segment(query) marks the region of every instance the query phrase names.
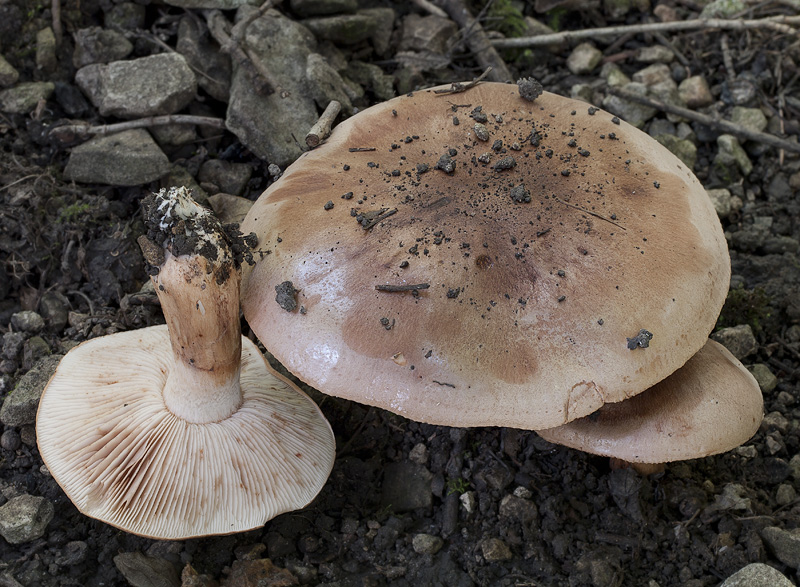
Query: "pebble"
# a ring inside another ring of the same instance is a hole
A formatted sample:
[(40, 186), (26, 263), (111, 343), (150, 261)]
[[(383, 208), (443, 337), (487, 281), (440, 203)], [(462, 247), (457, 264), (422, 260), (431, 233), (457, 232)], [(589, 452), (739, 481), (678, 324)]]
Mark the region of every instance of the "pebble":
[(485, 560), (488, 562), (493, 562), (509, 560), (514, 556), (507, 544), (498, 538), (487, 538), (481, 542), (481, 551)]
[(24, 494), (13, 498), (0, 508), (0, 534), (8, 542), (12, 544), (20, 544), (32, 541), (44, 535), (46, 528), (54, 514), (54, 505), (43, 497)]
[(6, 429), (0, 436), (0, 447), (6, 450), (14, 451), (20, 448), (21, 444), (20, 434), (15, 429)]
[(37, 333), (44, 329), (45, 323), (43, 318), (36, 312), (29, 310), (24, 310), (11, 315), (11, 325), (17, 330), (33, 334)]
[(738, 571), (726, 579), (719, 587), (792, 587), (794, 584), (784, 575), (774, 568), (762, 563), (751, 563)]
[(707, 82), (703, 76), (697, 75), (686, 78), (678, 85), (678, 91), (681, 98), (686, 104), (688, 108), (695, 109), (701, 108), (712, 104), (714, 100)]
[(711, 338), (726, 347), (737, 359), (741, 360), (757, 351), (758, 345), (751, 327), (749, 324), (745, 324), (721, 329), (712, 334)]
[(412, 541), (413, 550), (419, 554), (436, 554), (443, 547), (444, 543), (443, 538), (429, 534), (422, 533), (414, 535)]
[(795, 528), (789, 531), (776, 527), (766, 527), (761, 532), (761, 537), (773, 553), (780, 561), (796, 570), (800, 569), (800, 529)]
[(573, 49), (566, 62), (567, 66), (571, 73), (578, 75), (588, 74), (594, 70), (600, 63), (603, 56), (602, 52), (589, 43), (581, 43)]

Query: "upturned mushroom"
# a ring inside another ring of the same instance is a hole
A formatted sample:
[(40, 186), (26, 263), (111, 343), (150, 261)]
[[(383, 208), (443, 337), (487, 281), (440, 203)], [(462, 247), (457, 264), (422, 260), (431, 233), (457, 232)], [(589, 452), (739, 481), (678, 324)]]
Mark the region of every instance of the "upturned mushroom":
[(704, 345), (724, 302), (730, 278), (729, 255), (719, 220), (705, 190), (685, 164), (650, 137), (608, 113), (581, 102), (545, 93), (529, 101), (512, 85), (482, 83), (459, 93), (447, 86), (408, 94), (370, 108), (338, 125), (326, 143), (301, 157), (258, 199), (243, 223), (243, 231), (257, 233), (263, 255), (243, 276), (242, 305), (247, 320), (261, 341), (290, 371), (322, 392), (384, 408), (418, 421), (455, 426), (499, 425), (529, 429), (551, 428), (592, 413), (604, 405), (633, 397), (673, 373)]
[(153, 267), (152, 278), (168, 324), (96, 338), (74, 348), (65, 356), (41, 397), (36, 426), (39, 450), (51, 474), (82, 513), (132, 533), (159, 539), (175, 539), (238, 532), (258, 527), (277, 514), (303, 507), (315, 497), (331, 472), (335, 446), (331, 429), (316, 405), (291, 383), (271, 369), (253, 342), (241, 336), (239, 310), (240, 259), (248, 247), (226, 235), (216, 219), (192, 200), (185, 188), (175, 188), (156, 194), (147, 207), (150, 238), (143, 241), (145, 255)]
[[(751, 373), (722, 345), (710, 340), (686, 364), (655, 386), (634, 397), (619, 403), (607, 404), (592, 414), (555, 428), (536, 432), (548, 441), (634, 465), (639, 471), (659, 470), (664, 463), (699, 458), (725, 452), (742, 444), (752, 437), (758, 429), (763, 417), (763, 398), (758, 384)], [(643, 469), (640, 465), (655, 465)]]

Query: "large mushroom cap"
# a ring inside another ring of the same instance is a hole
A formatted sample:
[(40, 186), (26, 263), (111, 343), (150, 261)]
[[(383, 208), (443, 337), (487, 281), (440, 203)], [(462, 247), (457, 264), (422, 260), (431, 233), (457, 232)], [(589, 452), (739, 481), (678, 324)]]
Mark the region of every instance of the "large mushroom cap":
[(37, 434), (42, 457), (51, 473), (80, 512), (130, 532), (159, 539), (171, 539), (238, 532), (256, 528), (278, 514), (306, 506), (324, 485), (333, 465), (334, 441), (330, 428), (315, 403), (270, 368), (253, 343), (243, 337), (241, 374), (242, 405), (232, 416), (217, 422), (196, 425), (173, 415), (164, 405), (162, 390), (175, 361), (166, 325), (96, 338), (77, 346), (65, 356), (42, 396), (37, 418)]
[[(243, 278), (243, 309), (248, 322), (267, 348), (297, 376), (326, 393), (382, 407), (418, 421), (458, 426), (501, 425), (532, 429), (554, 427), (644, 391), (677, 369), (704, 345), (724, 301), (730, 274), (728, 251), (718, 218), (701, 184), (680, 160), (644, 133), (587, 104), (546, 93), (531, 103), (521, 98), (515, 85), (483, 83), (463, 93), (414, 92), (368, 109), (338, 125), (325, 145), (303, 155), (253, 206), (241, 229), (258, 235), (263, 258)], [(646, 337), (636, 338), (642, 329), (653, 333), (647, 349)], [(296, 297), (296, 310), (286, 299)], [(283, 295), (276, 302), (276, 285)]]
[(703, 457), (724, 452), (742, 444), (752, 437), (758, 429), (763, 415), (763, 398), (759, 387), (752, 374), (721, 344), (709, 340), (706, 345), (681, 368), (651, 389), (623, 402), (605, 405), (593, 414), (553, 429), (537, 431), (546, 440), (594, 454), (616, 458), (633, 463), (662, 463)]

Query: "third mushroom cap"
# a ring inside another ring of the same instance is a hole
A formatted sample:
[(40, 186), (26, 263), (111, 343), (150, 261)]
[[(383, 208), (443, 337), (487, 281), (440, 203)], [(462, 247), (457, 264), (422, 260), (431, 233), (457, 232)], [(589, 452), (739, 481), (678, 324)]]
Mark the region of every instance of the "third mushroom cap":
[(727, 247), (717, 215), (701, 184), (681, 161), (645, 133), (588, 104), (545, 93), (532, 102), (521, 98), (517, 86), (485, 83), (458, 94), (419, 91), (367, 109), (336, 127), (326, 144), (302, 156), (253, 206), (241, 229), (258, 233), (262, 257), (244, 277), (242, 303), (246, 318), (263, 343), (290, 371), (325, 393), (379, 406), (419, 421), (457, 426), (498, 425), (534, 429), (551, 428), (593, 412), (605, 404), (632, 397), (674, 372), (703, 346), (724, 302), (730, 275)]

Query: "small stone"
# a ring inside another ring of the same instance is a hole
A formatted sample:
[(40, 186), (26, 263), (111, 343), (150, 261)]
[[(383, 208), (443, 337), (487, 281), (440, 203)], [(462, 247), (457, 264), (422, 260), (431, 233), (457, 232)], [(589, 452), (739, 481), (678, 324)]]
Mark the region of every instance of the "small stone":
[(767, 118), (760, 108), (751, 108), (740, 106), (736, 106), (732, 109), (731, 116), (731, 120), (733, 123), (755, 132), (762, 132), (767, 128), (768, 122)]
[(48, 73), (53, 71), (57, 68), (56, 47), (56, 42), (54, 33), (51, 27), (47, 27), (38, 31), (36, 37), (36, 65), (39, 70)]
[(795, 528), (789, 531), (776, 527), (766, 527), (761, 532), (761, 537), (776, 557), (780, 561), (796, 570), (800, 569), (800, 529)]
[[(642, 128), (646, 122), (655, 116), (657, 110), (652, 107), (632, 102), (624, 99), (618, 96), (609, 94), (603, 100), (602, 104), (605, 109), (637, 128)], [(626, 92), (646, 96), (648, 92), (647, 88), (644, 84), (636, 82), (632, 82), (622, 87)]]
[(741, 360), (757, 351), (758, 345), (750, 325), (740, 325), (721, 329), (711, 335), (712, 339), (726, 347), (737, 359)]
[(55, 370), (62, 356), (52, 355), (41, 359), (21, 378), (12, 392), (6, 397), (0, 410), (0, 420), (5, 426), (18, 427), (34, 423), (40, 396)]
[(700, 16), (701, 19), (712, 18), (720, 18), (725, 19), (730, 18), (737, 14), (746, 10), (747, 6), (744, 0), (714, 0), (703, 7)]
[(12, 86), (19, 80), (19, 72), (0, 54), (0, 86), (1, 88)]
[(713, 204), (719, 218), (724, 219), (730, 215), (732, 210), (732, 206), (731, 202), (732, 198), (731, 192), (728, 189), (722, 188), (710, 189), (706, 191)]
[(413, 550), (419, 554), (436, 554), (443, 547), (444, 543), (443, 539), (437, 536), (423, 533), (414, 535), (412, 542)]
[(27, 114), (37, 107), (40, 101), (49, 99), (55, 89), (55, 85), (51, 82), (22, 82), (13, 87), (0, 91), (0, 111), (8, 113)]
[(404, 17), (401, 27), (401, 35), (399, 45), (399, 51), (427, 51), (432, 53), (445, 54), (448, 47), (448, 43), (458, 31), (457, 25), (448, 18), (435, 15), (422, 16), (414, 12)]
[(0, 436), (0, 447), (6, 450), (14, 451), (20, 448), (21, 442), (20, 435), (13, 429), (6, 429)]
[(415, 463), (422, 465), (426, 465), (428, 460), (428, 450), (424, 443), (417, 443), (412, 449), (409, 454), (409, 460)]
[(787, 483), (781, 483), (776, 490), (776, 501), (779, 506), (785, 506), (791, 504), (796, 499), (797, 495), (796, 491), (792, 485)]
[(494, 562), (510, 560), (513, 556), (512, 552), (506, 543), (497, 538), (489, 538), (481, 541), (481, 551), (485, 560), (488, 562)]
[(465, 511), (469, 514), (476, 510), (477, 502), (476, 497), (474, 491), (469, 491), (460, 495), (459, 499)]
[(44, 329), (45, 324), (43, 318), (36, 312), (28, 310), (24, 310), (11, 315), (11, 325), (17, 330), (33, 334), (40, 332)]
[(674, 53), (668, 47), (661, 45), (652, 45), (654, 46), (644, 47), (640, 49), (636, 57), (636, 60), (643, 63), (670, 63), (674, 58)]
[(681, 160), (689, 169), (693, 169), (697, 158), (697, 148), (695, 144), (689, 140), (683, 139), (671, 134), (663, 134), (655, 137), (657, 141), (667, 148), (671, 152)]
[(631, 80), (621, 69), (616, 63), (608, 62), (603, 65), (601, 69), (601, 76), (605, 79), (607, 84), (611, 87), (622, 87), (632, 82)]
[(777, 377), (773, 374), (767, 365), (762, 363), (756, 363), (749, 368), (751, 372), (758, 383), (763, 393), (770, 393), (777, 387), (778, 381)]
[(719, 167), (729, 168), (731, 164), (735, 164), (744, 176), (748, 176), (753, 170), (753, 164), (744, 150), (741, 146), (737, 138), (732, 135), (724, 135), (717, 137), (717, 145), (719, 150), (714, 162), (715, 170), (719, 175), (720, 171)]
[(791, 587), (794, 585), (787, 577), (771, 566), (761, 563), (751, 563), (738, 571), (726, 579), (719, 587)]
[(571, 73), (578, 75), (587, 74), (594, 70), (601, 61), (603, 56), (602, 52), (589, 43), (582, 43), (575, 47), (567, 59), (567, 66)]
[(689, 77), (681, 82), (678, 88), (679, 95), (689, 108), (695, 109), (704, 107), (712, 104), (714, 100), (707, 81), (703, 76), (697, 75)]
[(653, 86), (660, 83), (667, 82), (675, 83), (672, 79), (670, 68), (666, 64), (660, 63), (656, 63), (634, 73), (632, 77), (633, 82), (641, 83), (647, 86)]
[[(159, 557), (148, 556), (139, 552), (123, 552), (113, 557), (114, 564), (132, 587), (180, 587), (181, 583), (178, 571), (171, 562)], [(235, 560), (234, 565), (239, 562)]]
[(54, 507), (52, 503), (41, 497), (24, 494), (13, 498), (0, 508), (0, 535), (11, 544), (20, 544), (32, 541), (44, 535), (46, 528), (54, 514)]
[(75, 41), (75, 48), (73, 54), (73, 65), (78, 69), (94, 63), (107, 63), (124, 59), (133, 51), (133, 44), (121, 33), (112, 29), (100, 27), (89, 27), (75, 31), (73, 37)]
[(2, 347), (3, 355), (6, 359), (13, 360), (17, 359), (24, 346), (25, 338), (24, 334), (20, 332), (6, 332), (3, 336), (3, 345)]
[(784, 434), (788, 431), (790, 424), (789, 420), (781, 413), (773, 410), (764, 416), (760, 425), (760, 430), (764, 432), (778, 431), (782, 434)]

